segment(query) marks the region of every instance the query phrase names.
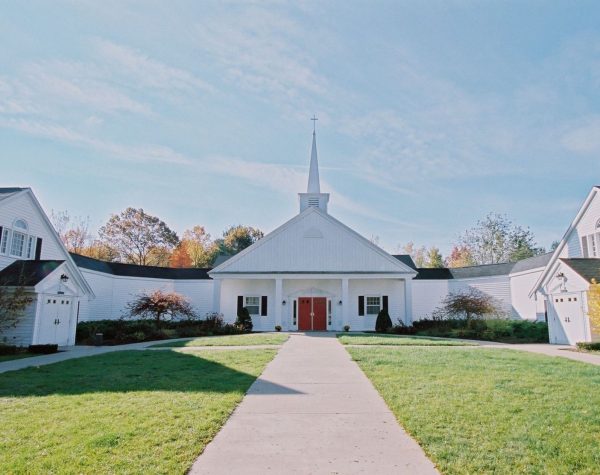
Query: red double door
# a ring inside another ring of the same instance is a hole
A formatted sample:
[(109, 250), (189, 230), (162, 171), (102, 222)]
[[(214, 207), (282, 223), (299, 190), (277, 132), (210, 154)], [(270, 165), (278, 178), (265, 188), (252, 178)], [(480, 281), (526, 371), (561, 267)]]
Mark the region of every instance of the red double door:
[(298, 322), (298, 331), (325, 331), (327, 328), (327, 300), (323, 297), (302, 297), (298, 299), (299, 310), (298, 313), (299, 317)]

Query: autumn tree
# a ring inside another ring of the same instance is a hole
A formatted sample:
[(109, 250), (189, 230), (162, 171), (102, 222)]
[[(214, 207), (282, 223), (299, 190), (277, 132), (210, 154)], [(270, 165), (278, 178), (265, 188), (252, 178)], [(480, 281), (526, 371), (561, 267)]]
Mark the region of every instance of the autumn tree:
[(121, 261), (142, 265), (168, 265), (168, 258), (172, 250), (179, 242), (177, 234), (173, 231), (159, 218), (145, 213), (143, 209), (137, 209), (129, 207), (118, 215), (113, 214), (108, 221), (99, 231), (99, 235), (101, 242), (117, 251)]
[(514, 224), (505, 216), (494, 213), (490, 213), (482, 219), (478, 221), (476, 226), (466, 231), (459, 239), (457, 246), (464, 247), (468, 249), (475, 264), (479, 265), (486, 264), (493, 264), (505, 262), (512, 262), (544, 253), (542, 248), (536, 247), (533, 234), (530, 230)]
[(430, 268), (444, 268), (444, 260), (438, 248), (436, 247), (431, 247), (427, 252), (427, 256), (425, 264), (425, 267)]
[(203, 226), (197, 225), (190, 230), (186, 230), (183, 235), (182, 244), (185, 247), (191, 261), (191, 266), (201, 268), (211, 266), (215, 258), (219, 252), (219, 246), (212, 242), (210, 234), (208, 234)]
[(598, 283), (596, 279), (592, 279), (589, 288), (587, 292), (588, 302), (588, 315), (592, 332), (592, 333), (600, 337), (600, 283)]
[(417, 268), (421, 268), (424, 267), (426, 259), (426, 248), (423, 246), (416, 248), (413, 242), (409, 242), (403, 246), (402, 249), (406, 254), (410, 255)]
[(89, 231), (89, 217), (83, 218), (78, 216), (76, 217), (71, 216), (67, 210), (55, 212), (54, 209), (51, 213), (51, 220), (58, 234), (68, 251), (82, 255), (92, 242), (92, 237)]
[(170, 267), (181, 268), (187, 268), (192, 267), (192, 261), (189, 255), (185, 240), (182, 240), (178, 246), (174, 250), (171, 254), (169, 262)]
[(184, 296), (175, 292), (165, 292), (160, 290), (153, 291), (136, 295), (134, 300), (126, 304), (126, 310), (125, 317), (148, 319), (153, 319), (158, 327), (162, 321), (181, 319), (181, 318), (192, 319), (197, 318), (197, 315), (188, 299)]
[(225, 231), (222, 238), (215, 241), (221, 253), (226, 254), (233, 255), (238, 253), (256, 242), (264, 236), (264, 234), (260, 229), (247, 226), (238, 225), (231, 227)]
[(464, 319), (468, 321), (475, 319), (480, 319), (491, 316), (501, 316), (501, 312), (495, 299), (489, 295), (475, 288), (470, 287), (469, 289), (462, 291), (448, 294), (444, 299), (441, 304), (433, 313), (433, 318), (446, 319)]
[(468, 247), (459, 245), (455, 245), (452, 249), (449, 255), (446, 260), (446, 266), (450, 268), (465, 267), (475, 265), (475, 262)]
[(92, 258), (109, 262), (119, 261), (119, 252), (107, 244), (97, 239), (96, 239), (91, 242), (91, 244), (83, 249), (80, 254)]

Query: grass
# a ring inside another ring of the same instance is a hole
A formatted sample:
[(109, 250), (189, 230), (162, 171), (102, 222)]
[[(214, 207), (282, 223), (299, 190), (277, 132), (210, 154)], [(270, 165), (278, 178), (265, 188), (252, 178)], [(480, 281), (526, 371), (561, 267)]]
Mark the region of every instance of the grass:
[(41, 356), (43, 355), (26, 352), (19, 353), (11, 355), (0, 355), (0, 363), (2, 362), (14, 360), (31, 357), (37, 356)]
[(365, 347), (347, 349), (377, 388), (401, 424), (420, 444), (442, 472), (454, 474), (477, 473), (511, 474), (515, 473), (548, 474), (597, 474), (600, 460), (600, 367), (559, 358), (498, 349), (402, 348), (395, 350)]
[(378, 345), (401, 346), (477, 346), (477, 343), (473, 343), (439, 338), (412, 336), (404, 336), (387, 334), (355, 333), (350, 334), (346, 333), (341, 333), (337, 335), (340, 342), (345, 345)]
[(284, 343), (290, 337), (286, 334), (271, 334), (252, 333), (248, 334), (228, 335), (220, 336), (202, 337), (186, 340), (158, 344), (150, 346), (151, 348), (170, 347), (184, 347), (207, 346), (243, 346), (266, 345), (279, 345)]
[(275, 354), (275, 350), (231, 351), (204, 353), (169, 351), (124, 351), (71, 360), (46, 366), (0, 374), (0, 473), (185, 473), (199, 454), (218, 431), (252, 383)]

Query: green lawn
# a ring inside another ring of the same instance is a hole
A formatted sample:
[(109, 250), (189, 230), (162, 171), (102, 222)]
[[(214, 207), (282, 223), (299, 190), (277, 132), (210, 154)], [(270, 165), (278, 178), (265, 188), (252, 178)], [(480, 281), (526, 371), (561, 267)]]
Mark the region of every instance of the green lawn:
[(385, 334), (357, 333), (341, 333), (337, 335), (340, 342), (345, 345), (379, 345), (402, 346), (477, 346), (477, 343), (473, 343), (439, 338), (412, 336), (408, 336)]
[(597, 474), (600, 466), (600, 367), (556, 357), (549, 357), (511, 350), (410, 347), (391, 350), (383, 348), (347, 348), (350, 353), (378, 389), (402, 425), (419, 443), (443, 473), (546, 474)]
[(185, 473), (209, 441), (213, 438), (252, 383), (275, 354), (275, 350), (233, 350), (227, 351), (198, 353), (173, 351), (124, 351), (67, 361), (51, 365), (0, 374), (0, 473)]
[(201, 337), (193, 339), (153, 345), (151, 348), (166, 347), (184, 347), (207, 346), (242, 346), (265, 345), (279, 345), (284, 343), (290, 337), (286, 334), (273, 334), (249, 333), (251, 334), (227, 335), (221, 336)]

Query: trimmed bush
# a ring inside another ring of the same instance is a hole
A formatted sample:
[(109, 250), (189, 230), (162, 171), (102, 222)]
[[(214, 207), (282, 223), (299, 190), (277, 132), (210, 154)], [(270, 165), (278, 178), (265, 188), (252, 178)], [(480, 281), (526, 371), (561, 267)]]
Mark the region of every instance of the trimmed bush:
[(600, 351), (600, 342), (578, 342), (576, 345), (579, 350), (586, 351)]
[(437, 319), (424, 319), (413, 322), (412, 326), (407, 326), (400, 324), (393, 327), (390, 332), (398, 334), (452, 338), (473, 339), (511, 343), (548, 343), (548, 327), (546, 323), (520, 320), (500, 319), (447, 319), (443, 320)]
[(253, 324), (252, 319), (247, 308), (243, 306), (239, 311), (237, 315), (236, 325), (240, 327), (243, 330), (249, 332), (253, 330)]
[(238, 327), (230, 324), (224, 324), (221, 314), (209, 314), (205, 320), (186, 320), (174, 322), (161, 322), (159, 327), (154, 320), (104, 320), (84, 322), (80, 322), (77, 327), (76, 340), (78, 344), (94, 344), (94, 337), (96, 333), (103, 333), (103, 344), (112, 345), (166, 339), (233, 334), (243, 333)]
[(17, 346), (13, 345), (8, 345), (0, 344), (0, 355), (13, 355), (17, 354)]
[(30, 353), (37, 354), (50, 354), (57, 353), (58, 351), (58, 345), (56, 344), (39, 344), (35, 345), (29, 345), (28, 350)]
[(376, 332), (382, 333), (386, 333), (392, 326), (392, 321), (386, 309), (382, 309), (378, 314), (376, 321), (375, 328)]

